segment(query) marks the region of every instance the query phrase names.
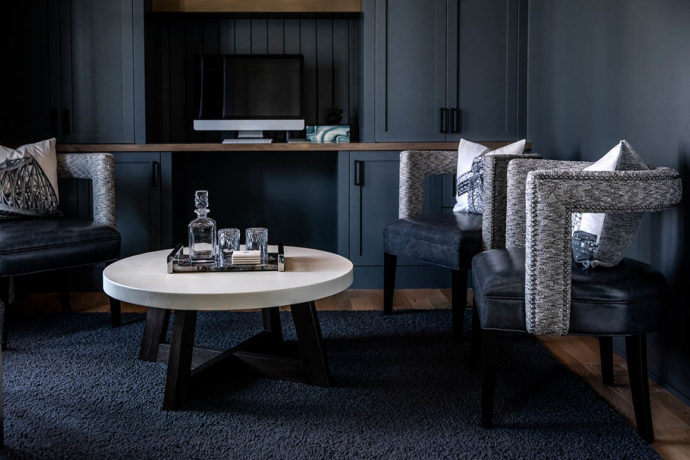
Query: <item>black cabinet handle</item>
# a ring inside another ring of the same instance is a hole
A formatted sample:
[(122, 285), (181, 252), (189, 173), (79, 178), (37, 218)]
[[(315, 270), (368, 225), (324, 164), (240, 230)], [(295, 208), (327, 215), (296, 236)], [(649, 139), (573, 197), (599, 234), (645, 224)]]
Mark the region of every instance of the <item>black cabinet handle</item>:
[(441, 108), (440, 110), (441, 124), (440, 129), (440, 133), (448, 133), (448, 109), (446, 108)]
[(70, 110), (68, 109), (63, 109), (62, 112), (62, 135), (70, 135), (71, 133), (71, 119)]
[(451, 114), (452, 122), (451, 120), (452, 129), (452, 133), (459, 133), (461, 132), (462, 120), (462, 111), (459, 109), (455, 108), (451, 110)]
[(458, 125), (458, 109), (456, 108), (452, 108), (450, 112), (451, 118), (451, 123), (450, 121), (451, 129), (451, 133), (457, 133), (459, 132)]
[(441, 133), (446, 134), (448, 134), (448, 109), (442, 106), (441, 111)]
[(156, 161), (152, 161), (152, 187), (158, 187), (160, 180), (160, 162)]
[(364, 162), (359, 160), (355, 160), (354, 165), (355, 169), (354, 170), (354, 185), (359, 186), (363, 186), (364, 184)]

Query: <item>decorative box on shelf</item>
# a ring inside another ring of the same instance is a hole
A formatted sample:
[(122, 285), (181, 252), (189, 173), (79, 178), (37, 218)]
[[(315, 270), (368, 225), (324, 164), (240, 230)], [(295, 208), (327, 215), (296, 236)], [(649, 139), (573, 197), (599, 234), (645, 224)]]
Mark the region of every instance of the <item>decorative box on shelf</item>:
[(306, 136), (308, 141), (312, 143), (350, 143), (350, 126), (346, 125), (322, 125), (318, 126), (306, 126)]

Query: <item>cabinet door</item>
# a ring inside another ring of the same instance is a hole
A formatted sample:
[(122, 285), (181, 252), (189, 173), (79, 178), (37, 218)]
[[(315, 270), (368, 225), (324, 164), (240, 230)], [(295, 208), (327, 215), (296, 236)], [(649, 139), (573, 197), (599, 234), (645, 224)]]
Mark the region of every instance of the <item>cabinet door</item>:
[(519, 62), (519, 46), (527, 46), (519, 38), (526, 28), (526, 16), (518, 0), (448, 0), (449, 10), (448, 25), (448, 107), (460, 111), (457, 126), (459, 132), (448, 135), (448, 140), (456, 140), (462, 137), (480, 140), (504, 140), (515, 139), (518, 135), (519, 100), (518, 96), (524, 83), (520, 81)]
[(399, 152), (350, 152), (350, 258), (354, 265), (380, 266), (383, 262), (383, 229), (386, 224), (398, 219)]
[[(62, 110), (60, 116), (63, 142), (124, 143), (135, 143), (135, 80), (134, 19), (140, 16), (132, 5), (140, 6), (138, 0), (62, 0), (61, 5), (61, 70)], [(135, 26), (143, 28), (143, 22)]]
[(121, 235), (121, 258), (161, 248), (162, 229), (161, 224), (161, 189), (162, 185), (161, 170), (161, 154), (157, 152), (148, 152), (136, 153), (123, 152), (115, 154), (116, 198), (116, 226)]
[(58, 21), (53, 21), (49, 14), (52, 4), (45, 0), (27, 0), (20, 2), (0, 1), (0, 26), (3, 31), (3, 38), (0, 42), (0, 56), (2, 56), (2, 70), (0, 74), (0, 145), (19, 145), (53, 137), (56, 112), (51, 111), (53, 101), (50, 84), (54, 70), (51, 66), (50, 53), (50, 45), (56, 41), (51, 33), (56, 31), (53, 26)]
[(444, 141), (445, 137), (441, 123), (441, 109), (446, 106), (446, 0), (378, 0), (375, 6), (375, 132), (377, 141)]

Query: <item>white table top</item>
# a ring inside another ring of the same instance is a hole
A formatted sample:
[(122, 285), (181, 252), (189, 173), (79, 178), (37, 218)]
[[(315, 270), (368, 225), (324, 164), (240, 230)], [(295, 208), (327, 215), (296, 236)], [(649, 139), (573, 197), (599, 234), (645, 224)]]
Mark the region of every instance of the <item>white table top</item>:
[[(167, 273), (166, 257), (171, 250), (156, 251), (125, 258), (110, 265), (103, 271), (103, 289), (110, 297), (141, 306), (183, 310), (228, 310), (282, 306), (317, 300), (340, 292), (348, 288), (353, 280), (353, 264), (342, 256), (319, 250), (285, 246), (286, 268), (284, 272), (271, 271), (257, 272)], [(268, 251), (277, 251), (272, 248)]]

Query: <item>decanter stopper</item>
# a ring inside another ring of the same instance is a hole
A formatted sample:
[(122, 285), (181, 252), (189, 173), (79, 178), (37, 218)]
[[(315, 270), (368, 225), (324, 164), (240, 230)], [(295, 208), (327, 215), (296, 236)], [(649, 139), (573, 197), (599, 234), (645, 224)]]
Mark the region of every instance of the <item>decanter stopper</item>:
[(199, 190), (195, 192), (195, 205), (197, 209), (203, 209), (208, 208), (208, 191), (206, 190)]

